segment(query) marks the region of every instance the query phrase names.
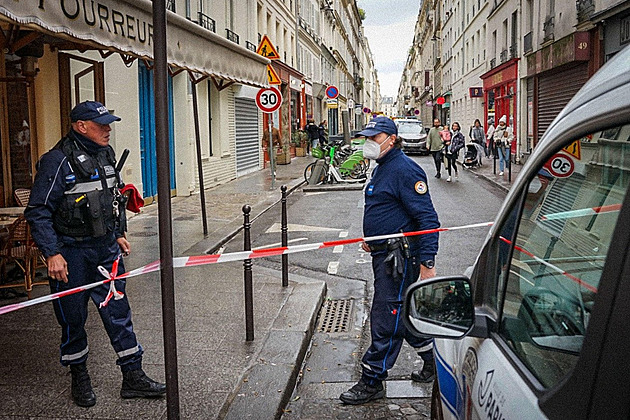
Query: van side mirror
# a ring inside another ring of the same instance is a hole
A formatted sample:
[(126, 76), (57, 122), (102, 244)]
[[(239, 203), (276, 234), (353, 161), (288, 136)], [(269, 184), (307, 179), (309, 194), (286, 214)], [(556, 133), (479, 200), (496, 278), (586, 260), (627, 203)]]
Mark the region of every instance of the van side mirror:
[(413, 334), (437, 338), (451, 338), (456, 339), (465, 336), (473, 327), (475, 316), (471, 285), (468, 278), (460, 276), (440, 277), (414, 283), (406, 290), (404, 305), (405, 314), (404, 319), (408, 328)]

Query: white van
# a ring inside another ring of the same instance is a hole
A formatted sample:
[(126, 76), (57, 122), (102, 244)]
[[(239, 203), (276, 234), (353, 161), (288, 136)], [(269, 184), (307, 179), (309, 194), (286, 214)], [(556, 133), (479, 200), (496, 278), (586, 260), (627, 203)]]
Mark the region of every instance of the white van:
[(626, 48), (605, 65), (580, 91), (553, 122), (523, 169), (506, 199), (468, 276), (442, 277), (416, 283), (406, 291), (404, 322), (416, 333), (434, 337), (437, 374), (432, 397), (432, 417), (454, 419), (630, 419), (630, 222), (630, 193), (630, 48)]

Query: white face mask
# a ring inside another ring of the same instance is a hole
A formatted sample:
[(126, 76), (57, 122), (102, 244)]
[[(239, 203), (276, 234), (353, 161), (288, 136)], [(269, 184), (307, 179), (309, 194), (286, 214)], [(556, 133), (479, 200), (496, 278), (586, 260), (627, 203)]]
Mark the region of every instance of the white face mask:
[[(363, 156), (369, 159), (374, 160), (380, 158), (382, 154), (381, 149), (381, 144), (375, 141), (370, 139), (366, 139), (363, 148)], [(387, 142), (390, 136), (389, 135), (383, 143)]]

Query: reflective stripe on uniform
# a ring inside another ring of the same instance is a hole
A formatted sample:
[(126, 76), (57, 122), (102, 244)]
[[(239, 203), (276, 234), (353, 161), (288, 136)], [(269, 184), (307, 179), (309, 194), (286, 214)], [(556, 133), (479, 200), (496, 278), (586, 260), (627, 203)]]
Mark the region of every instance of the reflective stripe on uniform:
[(79, 359), (86, 355), (89, 351), (89, 347), (86, 346), (86, 348), (80, 352), (72, 354), (62, 355), (61, 360), (64, 361), (70, 361)]
[(125, 350), (118, 352), (117, 353), (118, 357), (121, 358), (127, 356), (132, 355), (138, 352), (139, 351), (139, 347), (137, 344), (135, 347)]
[[(96, 180), (98, 181), (93, 181), (82, 183), (77, 184), (72, 188), (64, 192), (64, 194), (70, 194), (85, 193), (97, 190), (98, 191), (102, 190), (102, 184), (100, 180)], [(108, 188), (113, 188), (116, 182), (115, 178), (107, 178), (107, 184)]]

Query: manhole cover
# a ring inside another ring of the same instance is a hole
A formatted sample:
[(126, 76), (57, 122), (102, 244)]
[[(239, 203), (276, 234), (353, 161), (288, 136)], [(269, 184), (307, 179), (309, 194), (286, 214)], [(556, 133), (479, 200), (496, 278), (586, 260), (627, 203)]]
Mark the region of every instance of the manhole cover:
[(335, 333), (348, 331), (350, 317), (352, 310), (352, 301), (349, 299), (343, 299), (339, 300), (327, 300), (323, 309), (323, 314), (321, 315), (318, 329), (320, 332)]
[(147, 237), (156, 236), (158, 232), (141, 231), (139, 232), (130, 233), (130, 236), (141, 237)]

